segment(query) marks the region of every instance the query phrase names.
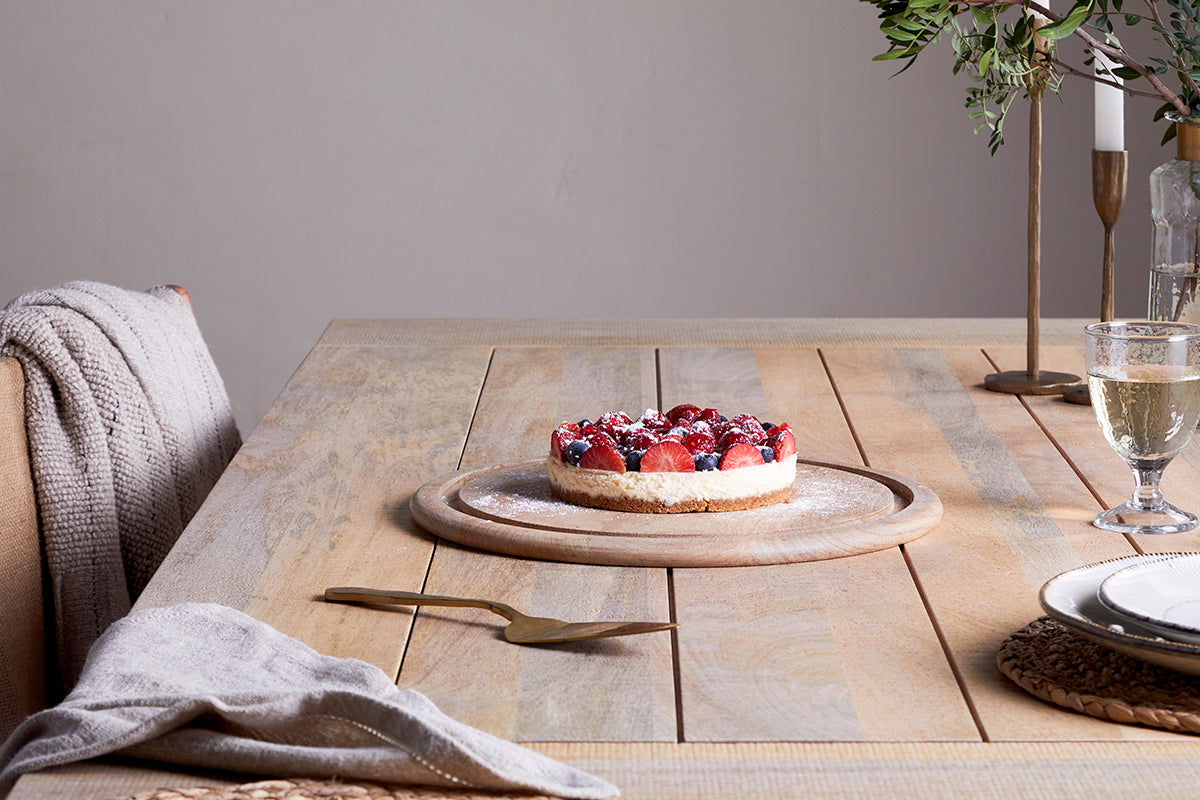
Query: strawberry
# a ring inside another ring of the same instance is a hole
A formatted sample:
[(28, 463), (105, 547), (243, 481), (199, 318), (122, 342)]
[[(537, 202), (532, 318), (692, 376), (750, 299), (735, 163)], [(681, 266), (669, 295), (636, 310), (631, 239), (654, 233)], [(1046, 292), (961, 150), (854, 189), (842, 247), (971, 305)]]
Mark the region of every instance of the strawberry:
[(692, 456), (682, 444), (672, 439), (665, 439), (650, 447), (641, 457), (640, 472), (695, 472), (695, 466)]
[(745, 443), (738, 443), (730, 447), (720, 458), (717, 469), (726, 470), (763, 464), (764, 460), (762, 455), (754, 445)]
[(594, 469), (618, 472), (625, 472), (625, 460), (615, 447), (611, 447), (605, 444), (595, 443), (581, 456), (579, 467), (587, 469)]
[(716, 408), (705, 408), (699, 415), (697, 419), (703, 421), (710, 426), (714, 426), (722, 421), (722, 416)]
[(685, 419), (689, 424), (700, 416), (701, 410), (699, 407), (691, 404), (680, 404), (669, 410), (666, 414), (667, 419), (673, 423), (678, 424), (681, 419)]
[(580, 439), (579, 433), (564, 426), (561, 426), (552, 432), (551, 451), (554, 457), (560, 461), (564, 461), (564, 451), (571, 441)]
[(696, 431), (689, 434), (683, 438), (682, 443), (689, 452), (694, 455), (702, 453), (713, 453), (715, 449), (715, 441), (713, 437), (710, 433), (700, 431)]
[(776, 428), (777, 432), (767, 437), (765, 444), (772, 449), (776, 461), (780, 460), (797, 452), (793, 433), (788, 429), (781, 430)]
[(782, 431), (793, 431), (792, 427), (787, 422), (765, 429), (768, 437), (776, 434)]

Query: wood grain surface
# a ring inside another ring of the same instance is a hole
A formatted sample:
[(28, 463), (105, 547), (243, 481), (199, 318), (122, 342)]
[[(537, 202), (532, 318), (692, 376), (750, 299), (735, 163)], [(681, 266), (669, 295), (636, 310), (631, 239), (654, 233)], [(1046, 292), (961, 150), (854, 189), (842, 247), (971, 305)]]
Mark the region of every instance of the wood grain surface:
[[(1130, 553), (1200, 550), (1200, 532), (1159, 537), (1120, 536), (1093, 528), (1091, 517), (1129, 495), (1132, 475), (1102, 438), (1092, 410), (1051, 397), (1023, 397), (985, 391), (984, 375), (1024, 367), (1024, 320), (335, 320), (237, 456), (140, 601), (138, 607), (204, 599), (240, 608), (327, 653), (370, 661), (462, 721), (600, 774), (631, 798), (820, 797), (1093, 797), (1189, 796), (1200, 777), (1194, 736), (1094, 719), (1035, 699), (997, 673), (994, 654), (1007, 635), (1041, 615), (1036, 592), (1054, 574)], [(413, 494), (438, 476), (543, 458), (553, 426), (613, 409), (668, 408), (685, 401), (792, 423), (801, 457), (909, 477), (940, 497), (943, 517), (922, 537), (854, 557), (761, 566), (614, 566), (521, 557), (480, 550), (433, 535), (413, 520)], [(497, 619), (476, 609), (361, 608), (322, 603), (316, 596), (329, 585), (359, 585), (498, 599), (536, 614), (575, 620), (614, 618), (677, 621), (676, 631), (572, 645), (521, 647), (504, 642)], [(12, 799), (109, 797), (213, 775), (91, 762), (22, 778)], [(1083, 374), (1082, 321), (1042, 320), (1041, 368)], [(1194, 440), (1167, 469), (1163, 491), (1180, 506), (1200, 509), (1200, 445)]]

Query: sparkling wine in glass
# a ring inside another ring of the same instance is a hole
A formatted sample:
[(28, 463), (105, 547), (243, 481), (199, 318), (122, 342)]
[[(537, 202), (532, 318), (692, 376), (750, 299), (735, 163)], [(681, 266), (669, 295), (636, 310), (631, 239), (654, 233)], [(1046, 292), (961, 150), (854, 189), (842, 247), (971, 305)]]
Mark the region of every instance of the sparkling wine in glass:
[(1164, 468), (1188, 443), (1200, 420), (1200, 326), (1174, 322), (1135, 321), (1098, 323), (1086, 327), (1086, 361), (1092, 404), (1105, 439), (1132, 469), (1137, 484), (1130, 500), (1097, 516), (1093, 522), (1098, 528), (1127, 533), (1176, 533), (1196, 528), (1197, 517), (1166, 502), (1159, 487)]

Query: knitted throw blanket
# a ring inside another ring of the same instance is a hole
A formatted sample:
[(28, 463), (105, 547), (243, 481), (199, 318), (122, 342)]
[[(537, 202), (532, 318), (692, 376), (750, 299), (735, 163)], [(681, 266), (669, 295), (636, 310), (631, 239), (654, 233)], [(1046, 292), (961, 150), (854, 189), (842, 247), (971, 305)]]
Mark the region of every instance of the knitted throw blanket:
[(77, 680), (90, 646), (111, 623), (125, 615), (240, 445), (226, 391), (186, 301), (167, 286), (136, 292), (91, 282), (75, 282), (18, 297), (0, 313), (0, 353), (20, 360), (26, 380), (27, 430), (44, 547), (51, 585), (59, 671), (67, 689)]

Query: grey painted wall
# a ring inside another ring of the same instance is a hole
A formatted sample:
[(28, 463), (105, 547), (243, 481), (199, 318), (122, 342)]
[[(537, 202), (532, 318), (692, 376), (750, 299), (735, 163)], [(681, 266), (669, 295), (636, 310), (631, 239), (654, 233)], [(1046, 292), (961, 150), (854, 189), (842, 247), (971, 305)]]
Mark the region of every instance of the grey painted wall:
[[(1026, 112), (1020, 107), (1009, 122), (1010, 144), (993, 159), (962, 108), (964, 82), (952, 75), (946, 46), (892, 81), (893, 65), (870, 62), (883, 46), (871, 7), (851, 0), (646, 0), (619, 2), (592, 0), (105, 0), (3, 0), (0, 14), (0, 298), (82, 277), (137, 288), (170, 281), (188, 287), (244, 432), (251, 429), (330, 318), (339, 316), (664, 317), (741, 316), (1025, 316)], [(1075, 82), (1046, 104), (1043, 314), (1097, 316), (1101, 235), (1090, 192), (1091, 87)], [(1150, 100), (1127, 105), (1132, 187), (1118, 235), (1119, 316), (1144, 316), (1149, 231), (1145, 176), (1172, 153), (1159, 146)]]

